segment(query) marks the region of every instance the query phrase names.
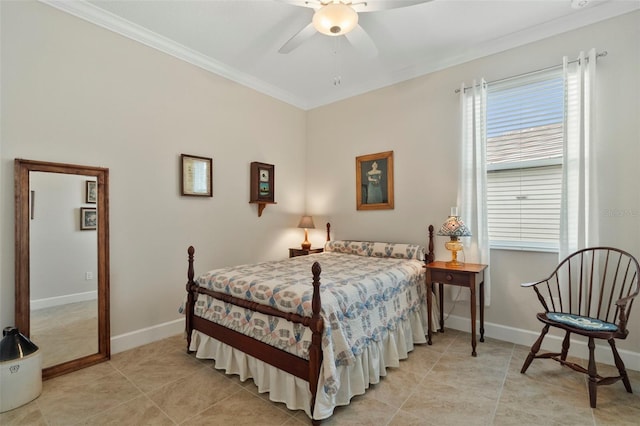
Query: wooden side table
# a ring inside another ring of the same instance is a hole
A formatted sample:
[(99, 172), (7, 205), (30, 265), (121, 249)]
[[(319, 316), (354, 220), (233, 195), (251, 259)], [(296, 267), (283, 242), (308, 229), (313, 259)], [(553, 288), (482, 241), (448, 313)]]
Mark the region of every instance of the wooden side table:
[[(458, 266), (448, 266), (448, 262), (436, 261), (426, 265), (427, 302), (428, 308), (428, 345), (432, 344), (431, 338), (432, 332), (432, 294), (435, 282), (439, 284), (438, 290), (440, 306), (440, 332), (444, 332), (443, 295), (443, 285), (446, 284), (465, 287), (469, 287), (471, 295), (470, 300), (472, 346), (472, 356), (477, 356), (476, 349), (476, 286), (479, 286), (480, 324), (480, 342), (484, 342), (484, 271), (488, 265), (468, 263), (463, 263)], [(482, 273), (480, 280), (477, 280), (477, 276)]]
[(302, 248), (289, 248), (289, 256), (290, 258), (298, 256), (303, 256), (311, 254), (320, 253), (322, 253), (324, 249), (322, 248), (300, 249)]

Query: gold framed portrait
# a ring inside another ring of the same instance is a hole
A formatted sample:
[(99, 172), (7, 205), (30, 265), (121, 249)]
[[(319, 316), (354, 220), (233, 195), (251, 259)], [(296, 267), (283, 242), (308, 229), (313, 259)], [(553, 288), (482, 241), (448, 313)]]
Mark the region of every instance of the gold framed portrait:
[(393, 150), (384, 152), (360, 156), (356, 157), (356, 202), (357, 210), (373, 210), (394, 209), (394, 203), (393, 160)]

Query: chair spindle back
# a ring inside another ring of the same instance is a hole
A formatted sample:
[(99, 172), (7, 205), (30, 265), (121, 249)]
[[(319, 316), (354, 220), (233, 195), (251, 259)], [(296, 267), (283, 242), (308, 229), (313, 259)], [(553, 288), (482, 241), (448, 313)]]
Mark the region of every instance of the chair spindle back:
[[(599, 319), (606, 322), (615, 323), (619, 319), (624, 319), (625, 324), (633, 303), (633, 299), (640, 291), (640, 266), (635, 258), (628, 253), (619, 249), (608, 247), (595, 247), (580, 250), (570, 255), (561, 262), (549, 278), (540, 282), (546, 284), (533, 287), (546, 312), (561, 312)], [(620, 306), (615, 303), (622, 299), (628, 302), (624, 307), (623, 316), (619, 315)], [(627, 327), (624, 323), (622, 330)]]

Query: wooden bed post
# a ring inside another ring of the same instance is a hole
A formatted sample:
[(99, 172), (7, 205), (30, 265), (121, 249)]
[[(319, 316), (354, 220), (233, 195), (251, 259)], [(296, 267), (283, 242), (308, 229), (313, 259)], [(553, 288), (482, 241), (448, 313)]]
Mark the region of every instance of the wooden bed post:
[[(321, 267), (317, 261), (312, 264), (313, 282), (312, 309), (311, 325), (312, 337), (311, 345), (309, 351), (309, 387), (311, 394), (311, 404), (310, 411), (313, 416), (321, 365), (323, 360), (322, 349), (322, 335), (324, 328), (323, 320), (321, 316), (320, 281)], [(314, 425), (320, 423), (313, 421)], [(330, 228), (327, 223), (327, 230)]]
[(191, 339), (193, 328), (193, 323), (192, 319), (194, 314), (195, 300), (195, 289), (196, 285), (194, 281), (194, 254), (195, 250), (193, 246), (189, 246), (188, 251), (188, 274), (187, 272), (188, 282), (186, 283), (187, 301), (185, 309), (185, 329), (187, 341), (187, 352), (190, 352), (189, 348), (190, 348)]
[(329, 222), (327, 222), (326, 225), (326, 241), (330, 241), (330, 228), (331, 226)]
[(433, 262), (435, 259), (434, 248), (434, 244), (433, 239), (434, 229), (433, 225), (429, 225), (428, 230), (428, 252), (425, 258), (425, 263), (427, 264)]

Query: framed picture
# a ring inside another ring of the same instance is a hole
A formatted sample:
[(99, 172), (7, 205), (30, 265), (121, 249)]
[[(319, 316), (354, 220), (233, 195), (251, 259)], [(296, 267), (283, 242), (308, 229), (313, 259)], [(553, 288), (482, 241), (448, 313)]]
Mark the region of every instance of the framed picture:
[(274, 165), (257, 162), (251, 162), (250, 202), (264, 202), (273, 203), (275, 200), (274, 175)]
[(86, 203), (94, 204), (97, 203), (97, 181), (87, 180), (86, 183)]
[(185, 154), (181, 154), (181, 175), (182, 179), (181, 188), (181, 194), (185, 196), (193, 196), (212, 197), (212, 158), (203, 157)]
[(357, 210), (370, 210), (393, 209), (394, 205), (393, 162), (393, 151), (384, 152), (356, 157), (356, 200)]
[(80, 230), (97, 230), (97, 208), (86, 208), (82, 207), (84, 208), (80, 208)]

